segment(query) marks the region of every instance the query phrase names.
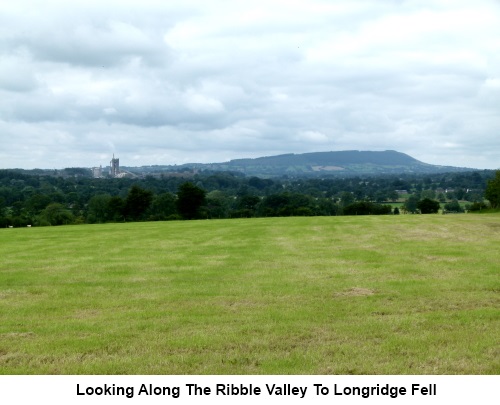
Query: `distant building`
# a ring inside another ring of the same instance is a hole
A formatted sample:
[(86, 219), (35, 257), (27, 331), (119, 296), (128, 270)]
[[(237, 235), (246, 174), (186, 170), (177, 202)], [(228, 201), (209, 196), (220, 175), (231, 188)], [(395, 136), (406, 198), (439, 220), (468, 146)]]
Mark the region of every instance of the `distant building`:
[(114, 178), (119, 176), (118, 175), (120, 174), (119, 163), (119, 159), (114, 157), (114, 153), (111, 161), (110, 162), (110, 177)]
[(102, 165), (99, 167), (94, 167), (91, 169), (92, 171), (93, 178), (101, 178), (102, 176)]

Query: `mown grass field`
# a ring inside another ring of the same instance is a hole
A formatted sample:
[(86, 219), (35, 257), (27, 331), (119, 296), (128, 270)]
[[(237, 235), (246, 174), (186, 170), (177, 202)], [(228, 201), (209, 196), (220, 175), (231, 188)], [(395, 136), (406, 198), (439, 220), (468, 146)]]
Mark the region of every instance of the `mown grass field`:
[(414, 215), (351, 217), (279, 218), (114, 224), (14, 229), (0, 229), (0, 374), (500, 374), (500, 215), (459, 215)]

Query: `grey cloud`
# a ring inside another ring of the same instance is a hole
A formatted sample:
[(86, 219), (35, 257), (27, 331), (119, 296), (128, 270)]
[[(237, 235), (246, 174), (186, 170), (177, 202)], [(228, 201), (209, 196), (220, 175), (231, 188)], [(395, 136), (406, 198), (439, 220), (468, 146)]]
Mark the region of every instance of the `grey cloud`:
[(21, 37), (17, 39), (18, 47), (25, 48), (33, 54), (35, 58), (48, 61), (86, 66), (98, 66), (104, 68), (108, 68), (125, 63), (134, 58), (138, 58), (146, 64), (161, 65), (169, 59), (169, 51), (167, 45), (161, 42), (161, 38), (151, 38), (147, 34), (131, 24), (119, 21), (109, 21), (102, 26), (98, 26), (87, 24), (80, 24), (76, 26), (59, 27), (54, 29), (44, 30), (28, 37)]
[(28, 92), (35, 89), (40, 85), (36, 77), (34, 70), (30, 64), (29, 58), (21, 54), (12, 54), (0, 59), (0, 89), (16, 92)]
[[(180, 7), (172, 3), (145, 0), (143, 7), (128, 2), (79, 4), (75, 10), (61, 4), (31, 13), (9, 11), (0, 24), (0, 141), (14, 134), (28, 144), (36, 137), (39, 161), (83, 162), (98, 160), (102, 154), (122, 151), (122, 161), (130, 160), (138, 164), (206, 161), (289, 152), (349, 149), (397, 149), (436, 164), (468, 165), (463, 161), (469, 154), (486, 168), (497, 163), (491, 151), (498, 147), (500, 90), (500, 47), (494, 40), (500, 33), (494, 18), (500, 15), (498, 8), (485, 0), (477, 7), (461, 1), (451, 3), (386, 1), (382, 2), (293, 2), (284, 7), (260, 1), (251, 4), (187, 1)], [(0, 152), (3, 162), (12, 162), (15, 155)], [(11, 140), (4, 151), (16, 149)], [(429, 152), (429, 146), (442, 153)], [(65, 157), (52, 159), (55, 153)]]

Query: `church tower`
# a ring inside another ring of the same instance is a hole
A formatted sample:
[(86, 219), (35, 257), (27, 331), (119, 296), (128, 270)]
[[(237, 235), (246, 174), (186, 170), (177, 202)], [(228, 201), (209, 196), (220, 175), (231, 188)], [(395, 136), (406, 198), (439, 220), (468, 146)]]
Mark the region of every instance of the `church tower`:
[(112, 178), (117, 177), (117, 176), (120, 172), (119, 167), (119, 159), (114, 157), (114, 153), (111, 161), (110, 162), (110, 175)]

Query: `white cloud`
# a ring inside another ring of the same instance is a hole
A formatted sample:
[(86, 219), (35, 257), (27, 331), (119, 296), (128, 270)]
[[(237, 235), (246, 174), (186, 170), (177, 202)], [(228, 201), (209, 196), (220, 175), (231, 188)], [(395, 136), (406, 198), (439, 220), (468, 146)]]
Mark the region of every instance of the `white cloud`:
[(315, 144), (320, 144), (327, 143), (329, 140), (328, 136), (321, 132), (320, 131), (308, 130), (309, 131), (304, 131), (299, 134), (298, 139), (300, 141), (311, 142)]
[(220, 101), (216, 99), (196, 92), (192, 90), (188, 90), (183, 96), (184, 102), (188, 108), (196, 114), (215, 114), (224, 112), (224, 105)]

